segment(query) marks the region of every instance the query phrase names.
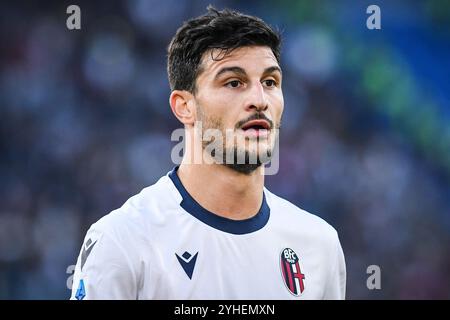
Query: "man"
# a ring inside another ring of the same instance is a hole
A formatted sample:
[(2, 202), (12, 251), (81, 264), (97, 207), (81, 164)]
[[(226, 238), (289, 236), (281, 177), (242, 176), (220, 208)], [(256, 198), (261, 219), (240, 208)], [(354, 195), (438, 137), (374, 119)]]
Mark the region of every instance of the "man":
[(186, 147), (182, 163), (157, 182), (131, 198), (120, 208), (110, 213), (91, 226), (86, 236), (75, 270), (72, 299), (344, 299), (346, 276), (344, 257), (336, 231), (321, 219), (276, 196), (264, 188), (264, 163), (270, 159), (275, 143), (284, 105), (282, 90), (282, 72), (280, 66), (280, 37), (260, 19), (228, 10), (220, 11), (210, 8), (206, 15), (188, 21), (177, 31), (168, 48), (168, 73), (171, 86), (170, 105), (173, 113), (184, 126), (186, 134)]

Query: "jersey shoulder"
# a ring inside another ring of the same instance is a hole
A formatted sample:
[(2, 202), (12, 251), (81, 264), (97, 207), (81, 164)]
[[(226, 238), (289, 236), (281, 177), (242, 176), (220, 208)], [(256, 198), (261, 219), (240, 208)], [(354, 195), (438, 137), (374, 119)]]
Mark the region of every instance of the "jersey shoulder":
[(91, 225), (90, 229), (100, 233), (105, 233), (119, 241), (125, 243), (135, 238), (149, 238), (151, 225), (163, 224), (169, 218), (167, 214), (175, 204), (177, 199), (177, 194), (172, 191), (168, 176), (163, 176), (154, 184), (143, 189), (137, 194), (129, 198), (121, 207), (114, 210), (107, 214)]
[(333, 242), (337, 240), (338, 236), (335, 228), (322, 218), (299, 207), (287, 200), (274, 194), (266, 189), (264, 190), (268, 197), (269, 205), (274, 212), (273, 216), (275, 220), (284, 224), (285, 226), (288, 220), (288, 224), (297, 229), (306, 232), (312, 232), (312, 234), (320, 235), (321, 239), (327, 239)]

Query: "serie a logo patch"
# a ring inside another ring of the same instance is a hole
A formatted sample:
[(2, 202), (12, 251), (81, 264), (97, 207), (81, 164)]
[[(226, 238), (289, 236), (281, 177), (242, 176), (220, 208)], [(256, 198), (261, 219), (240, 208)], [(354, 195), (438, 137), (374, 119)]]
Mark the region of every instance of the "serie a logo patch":
[(299, 258), (297, 254), (290, 248), (286, 248), (282, 250), (280, 258), (280, 263), (281, 271), (284, 283), (291, 294), (295, 296), (299, 296), (304, 292), (305, 288), (305, 276), (302, 272), (300, 267)]

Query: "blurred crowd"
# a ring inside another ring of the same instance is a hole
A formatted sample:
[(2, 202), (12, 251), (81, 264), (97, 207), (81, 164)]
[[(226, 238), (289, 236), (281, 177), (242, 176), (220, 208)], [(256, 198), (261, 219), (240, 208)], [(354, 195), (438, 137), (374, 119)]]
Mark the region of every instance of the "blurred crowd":
[[(71, 293), (67, 287), (85, 234), (90, 225), (173, 168), (170, 153), (175, 143), (170, 140), (171, 131), (181, 127), (169, 109), (168, 99), (170, 92), (166, 71), (166, 49), (170, 39), (184, 20), (204, 13), (209, 2), (220, 9), (227, 7), (259, 16), (280, 30), (284, 41), (282, 59), (285, 111), (281, 128), (279, 173), (266, 178), (268, 189), (302, 208), (323, 218), (335, 227), (339, 233), (347, 264), (347, 299), (450, 299), (450, 18), (450, 3), (446, 1), (377, 1), (381, 9), (382, 30), (366, 29), (367, 1), (226, 1), (134, 0), (129, 1), (55, 1), (37, 2), (4, 1), (0, 6), (0, 299), (67, 299)], [(77, 3), (81, 9), (81, 30), (66, 29), (67, 6)], [(366, 285), (369, 265), (378, 265), (381, 270), (381, 290), (369, 290)]]

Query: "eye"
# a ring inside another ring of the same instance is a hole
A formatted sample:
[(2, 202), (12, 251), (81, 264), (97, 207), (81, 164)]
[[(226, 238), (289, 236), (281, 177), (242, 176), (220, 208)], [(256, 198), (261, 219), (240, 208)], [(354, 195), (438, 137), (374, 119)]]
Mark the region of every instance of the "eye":
[(274, 87), (278, 84), (277, 83), (276, 81), (272, 79), (267, 79), (269, 80), (264, 80), (263, 83), (265, 83), (267, 87)]
[(230, 81), (227, 83), (226, 84), (227, 87), (237, 88), (242, 85), (242, 82), (238, 80), (233, 80), (231, 81)]

